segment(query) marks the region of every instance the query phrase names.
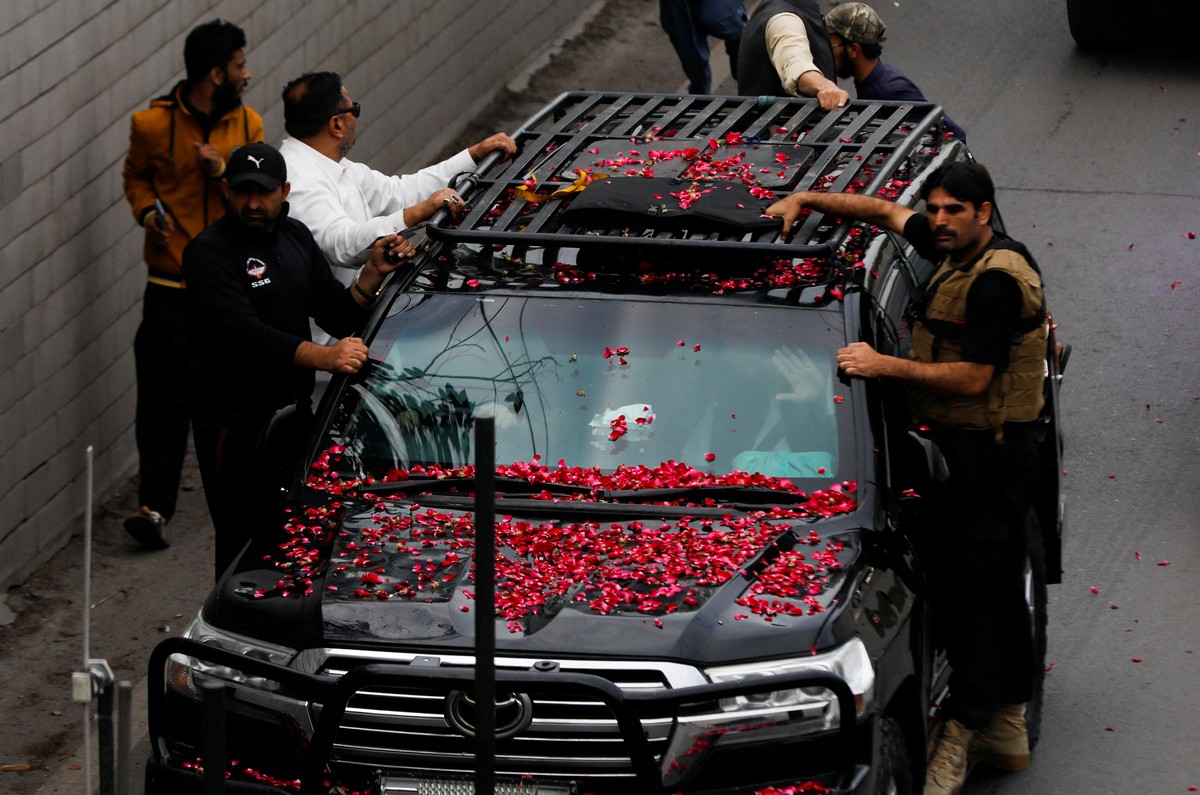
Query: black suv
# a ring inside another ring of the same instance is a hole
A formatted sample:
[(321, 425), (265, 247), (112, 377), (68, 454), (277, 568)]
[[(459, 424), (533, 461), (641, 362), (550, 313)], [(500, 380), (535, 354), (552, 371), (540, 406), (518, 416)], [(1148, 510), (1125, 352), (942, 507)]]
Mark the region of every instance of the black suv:
[[(936, 444), (910, 422), (894, 384), (840, 378), (834, 351), (858, 339), (895, 354), (907, 346), (906, 309), (933, 267), (890, 233), (813, 213), (789, 242), (761, 211), (778, 195), (801, 189), (862, 192), (915, 206), (921, 181), (941, 163), (970, 155), (945, 133), (937, 106), (857, 101), (832, 113), (804, 100), (581, 93), (563, 95), (516, 132), (521, 154), (458, 180), (471, 208), (457, 227), (427, 226), (415, 266), (391, 281), (364, 331), (373, 361), (363, 374), (331, 383), (285, 491), (278, 527), (264, 527), (214, 591), (183, 637), (164, 642), (152, 657), (149, 793), (199, 792), (206, 777), (229, 792), (468, 793), (478, 775), (499, 793), (916, 792), (922, 780), (928, 724), (945, 693), (947, 670), (922, 568), (921, 517), (946, 475)], [(1056, 360), (1048, 355), (1043, 474), (1032, 523), (1027, 593), (1043, 658), (1047, 581), (1058, 581), (1062, 530)], [(495, 594), (478, 594), (473, 556), (477, 523), (494, 539)], [(476, 447), (476, 425), (494, 428), (494, 439)], [(1026, 716), (1035, 740), (1041, 693)]]

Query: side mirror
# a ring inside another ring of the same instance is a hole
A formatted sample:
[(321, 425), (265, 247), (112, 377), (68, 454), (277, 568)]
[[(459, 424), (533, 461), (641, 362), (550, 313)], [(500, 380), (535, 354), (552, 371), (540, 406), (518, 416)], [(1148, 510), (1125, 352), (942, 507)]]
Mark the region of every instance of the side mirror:
[(258, 442), (256, 454), (260, 469), (271, 477), (273, 484), (283, 487), (293, 472), (311, 426), (312, 414), (310, 410), (292, 404), (276, 410)]

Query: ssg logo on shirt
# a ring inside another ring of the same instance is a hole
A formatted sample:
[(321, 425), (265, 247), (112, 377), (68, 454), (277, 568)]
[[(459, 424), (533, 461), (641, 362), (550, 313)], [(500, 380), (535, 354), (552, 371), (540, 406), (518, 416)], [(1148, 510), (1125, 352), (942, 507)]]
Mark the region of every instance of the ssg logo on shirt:
[(246, 272), (253, 280), (250, 285), (253, 288), (260, 287), (271, 283), (270, 279), (264, 277), (267, 269), (266, 263), (259, 259), (251, 257), (246, 260)]

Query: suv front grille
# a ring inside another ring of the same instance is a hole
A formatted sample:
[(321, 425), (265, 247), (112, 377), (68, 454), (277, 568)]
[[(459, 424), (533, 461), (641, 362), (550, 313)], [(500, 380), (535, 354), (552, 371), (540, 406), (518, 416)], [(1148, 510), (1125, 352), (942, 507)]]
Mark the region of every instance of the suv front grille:
[[(446, 692), (374, 685), (355, 694), (350, 700), (334, 742), (333, 760), (340, 763), (435, 773), (468, 773), (474, 770), (474, 740), (457, 731), (446, 716)], [(496, 776), (515, 777), (526, 775), (574, 779), (584, 778), (633, 779), (632, 767), (615, 718), (605, 703), (587, 695), (540, 694), (531, 691), (532, 723), (514, 737), (496, 740)], [(564, 662), (560, 670), (604, 677), (625, 691), (671, 687), (672, 672), (642, 664), (637, 667), (576, 667)], [(656, 760), (660, 760), (670, 738), (672, 719), (644, 720), (642, 726)], [(340, 656), (327, 660), (322, 673), (338, 677), (358, 664), (381, 661)], [(519, 667), (498, 659), (497, 667)], [(699, 676), (691, 669), (689, 679)]]

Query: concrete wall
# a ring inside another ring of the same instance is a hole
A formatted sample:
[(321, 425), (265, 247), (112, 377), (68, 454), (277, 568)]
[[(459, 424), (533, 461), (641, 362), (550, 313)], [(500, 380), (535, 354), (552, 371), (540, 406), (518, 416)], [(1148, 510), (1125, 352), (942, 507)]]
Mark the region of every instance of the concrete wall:
[(267, 141), (278, 144), (283, 135), (280, 90), (289, 79), (307, 70), (338, 70), (364, 109), (355, 157), (383, 170), (402, 170), (426, 164), (494, 94), (594, 6), (581, 0), (270, 0), (257, 3), (182, 0), (3, 0), (0, 4), (0, 373), (0, 587), (17, 582), (82, 528), (86, 446), (93, 445), (97, 502), (135, 473), (133, 337), (138, 324), (145, 273), (140, 259), (141, 237), (121, 192), (121, 168), (128, 141), (128, 115), (183, 78), (183, 38), (194, 25), (221, 16), (246, 30), (252, 82), (243, 99), (265, 117)]

